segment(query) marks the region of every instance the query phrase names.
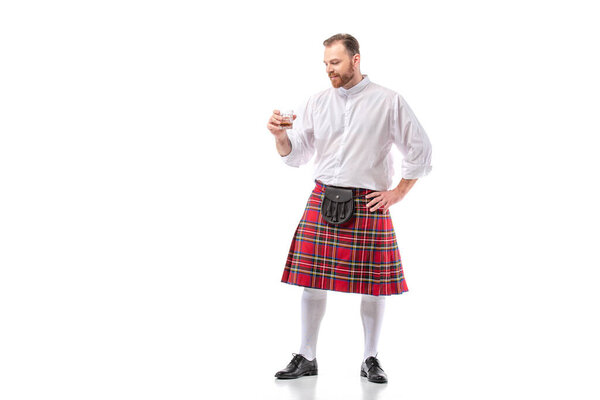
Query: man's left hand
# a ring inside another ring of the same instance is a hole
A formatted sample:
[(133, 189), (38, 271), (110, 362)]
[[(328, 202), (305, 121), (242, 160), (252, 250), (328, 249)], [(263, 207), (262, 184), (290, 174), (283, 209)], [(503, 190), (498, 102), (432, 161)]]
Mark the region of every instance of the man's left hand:
[(374, 192), (367, 194), (365, 198), (372, 199), (367, 205), (371, 212), (373, 212), (381, 208), (384, 213), (394, 204), (402, 200), (405, 194), (400, 192), (397, 188), (389, 191)]

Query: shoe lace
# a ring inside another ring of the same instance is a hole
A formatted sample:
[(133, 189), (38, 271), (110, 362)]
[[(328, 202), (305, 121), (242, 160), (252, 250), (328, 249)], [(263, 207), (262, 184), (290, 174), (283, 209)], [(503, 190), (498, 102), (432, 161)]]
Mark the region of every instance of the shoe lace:
[(298, 366), (300, 362), (303, 357), (302, 355), (294, 353), (292, 353), (293, 355), (293, 359), (292, 357), (291, 363), (292, 363), (296, 366)]
[(376, 367), (381, 369), (381, 367), (379, 363), (379, 360), (375, 357), (370, 357), (370, 365), (368, 369), (369, 372), (372, 368)]

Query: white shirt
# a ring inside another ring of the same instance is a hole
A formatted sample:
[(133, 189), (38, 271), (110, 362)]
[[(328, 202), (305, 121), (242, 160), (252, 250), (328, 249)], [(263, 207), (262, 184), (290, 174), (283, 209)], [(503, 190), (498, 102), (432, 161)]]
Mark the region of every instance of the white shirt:
[(379, 191), (389, 190), (394, 172), (392, 158), (390, 152), (392, 144), (396, 145), (403, 156), (402, 167), (402, 177), (408, 179), (419, 178), (428, 174), (431, 170), (431, 144), (425, 132), (406, 102), (400, 95), (393, 91), (371, 82), (366, 74), (363, 79), (350, 89), (338, 88), (330, 88), (311, 96), (303, 110), (299, 111), (293, 129), (286, 130), (292, 146), (291, 153), (281, 158), (288, 165), (297, 167), (309, 161), (316, 151), (314, 178), (328, 185), (363, 188)]

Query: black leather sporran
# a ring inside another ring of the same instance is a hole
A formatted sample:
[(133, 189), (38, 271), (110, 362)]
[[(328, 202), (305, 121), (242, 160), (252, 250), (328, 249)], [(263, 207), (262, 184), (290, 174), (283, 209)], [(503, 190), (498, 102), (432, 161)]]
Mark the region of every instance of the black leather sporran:
[(353, 193), (351, 189), (332, 186), (326, 186), (323, 200), (321, 206), (321, 214), (324, 220), (330, 224), (335, 225), (339, 225), (348, 221), (352, 218), (354, 209)]

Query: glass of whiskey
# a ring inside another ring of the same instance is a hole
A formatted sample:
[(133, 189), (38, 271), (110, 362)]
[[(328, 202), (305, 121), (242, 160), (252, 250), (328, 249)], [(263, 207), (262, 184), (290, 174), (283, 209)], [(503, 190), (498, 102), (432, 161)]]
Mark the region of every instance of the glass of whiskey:
[(291, 129), (293, 126), (293, 110), (289, 110), (281, 113), (281, 115), (283, 119), (280, 125), (281, 129)]

